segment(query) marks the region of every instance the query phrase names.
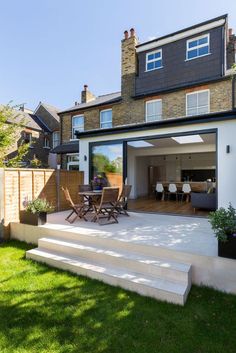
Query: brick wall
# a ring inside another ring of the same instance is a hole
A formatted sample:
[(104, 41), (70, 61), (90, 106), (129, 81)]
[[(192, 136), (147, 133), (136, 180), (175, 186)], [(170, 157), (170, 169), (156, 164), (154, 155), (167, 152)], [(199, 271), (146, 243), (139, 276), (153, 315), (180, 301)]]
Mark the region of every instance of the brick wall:
[[(19, 130), (17, 134), (16, 135), (15, 142), (9, 149), (7, 154), (7, 158), (11, 159), (17, 155), (17, 151), (19, 146), (24, 142), (24, 134), (25, 132), (33, 134), (32, 135), (32, 146), (28, 151), (26, 155), (23, 159), (23, 161), (27, 163), (28, 166), (35, 155), (41, 162), (44, 167), (48, 167), (48, 157), (50, 149), (46, 148), (44, 148), (44, 138), (45, 136), (43, 132), (27, 128), (23, 129), (25, 130)], [(51, 140), (51, 136), (49, 135), (48, 137), (50, 141)]]
[[(113, 114), (113, 126), (125, 125), (135, 123), (141, 123), (145, 121), (145, 102), (154, 99), (162, 99), (162, 107), (163, 119), (182, 117), (186, 115), (186, 94), (195, 91), (209, 89), (210, 91), (210, 112), (226, 111), (232, 109), (232, 81), (229, 77), (229, 79), (206, 85), (200, 85), (196, 87), (182, 90), (166, 94), (159, 95), (137, 100), (132, 99), (128, 102), (122, 101), (113, 105), (113, 107), (109, 106), (105, 106), (101, 108), (94, 108), (83, 112), (85, 119), (85, 130), (99, 129), (100, 125), (100, 111), (103, 109), (112, 108)], [(63, 142), (68, 142), (71, 137), (71, 115), (65, 115), (62, 120), (62, 136)]]

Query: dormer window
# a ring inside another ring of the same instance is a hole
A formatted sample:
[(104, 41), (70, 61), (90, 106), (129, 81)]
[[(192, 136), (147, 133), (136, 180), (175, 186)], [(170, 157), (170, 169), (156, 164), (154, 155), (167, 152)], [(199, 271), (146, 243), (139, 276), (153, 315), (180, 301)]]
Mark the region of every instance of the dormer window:
[(155, 51), (147, 53), (146, 56), (146, 71), (149, 71), (158, 69), (162, 68), (162, 49), (160, 49)]
[(186, 60), (191, 60), (200, 57), (210, 54), (210, 34), (208, 34), (188, 40), (187, 39), (186, 50)]

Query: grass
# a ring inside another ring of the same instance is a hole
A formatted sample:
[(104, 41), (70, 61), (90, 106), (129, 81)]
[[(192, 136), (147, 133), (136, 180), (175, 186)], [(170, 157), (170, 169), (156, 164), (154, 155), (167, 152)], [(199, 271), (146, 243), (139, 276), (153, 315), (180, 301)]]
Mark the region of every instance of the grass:
[(236, 353), (236, 296), (224, 294), (212, 289), (193, 286), (187, 304), (183, 307), (156, 301), (124, 290), (106, 285), (100, 282), (77, 276), (42, 265), (25, 259), (25, 251), (31, 247), (23, 243), (14, 241), (0, 245), (0, 353), (7, 353), (71, 353), (92, 353), (96, 352), (113, 353)]

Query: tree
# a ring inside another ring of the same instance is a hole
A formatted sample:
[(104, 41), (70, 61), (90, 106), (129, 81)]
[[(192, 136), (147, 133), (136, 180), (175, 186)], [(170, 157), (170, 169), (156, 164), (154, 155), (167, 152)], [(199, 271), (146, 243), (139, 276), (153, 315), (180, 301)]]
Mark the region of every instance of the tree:
[(0, 167), (6, 167), (4, 166), (14, 167), (18, 167), (23, 158), (28, 152), (29, 144), (23, 144), (18, 148), (17, 155), (9, 160), (7, 160), (7, 156), (8, 152), (14, 145), (20, 130), (24, 125), (24, 119), (19, 119), (15, 112), (13, 108), (8, 104), (0, 107)]

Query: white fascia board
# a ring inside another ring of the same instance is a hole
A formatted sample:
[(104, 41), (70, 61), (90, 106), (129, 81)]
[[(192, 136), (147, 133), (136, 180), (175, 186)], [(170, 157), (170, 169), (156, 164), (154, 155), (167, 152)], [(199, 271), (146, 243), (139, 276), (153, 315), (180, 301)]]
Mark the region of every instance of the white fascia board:
[(225, 19), (221, 19), (195, 28), (190, 30), (187, 30), (183, 32), (158, 40), (136, 48), (136, 52), (138, 53), (144, 51), (156, 48), (166, 44), (198, 34), (205, 31), (221, 26), (225, 23)]

